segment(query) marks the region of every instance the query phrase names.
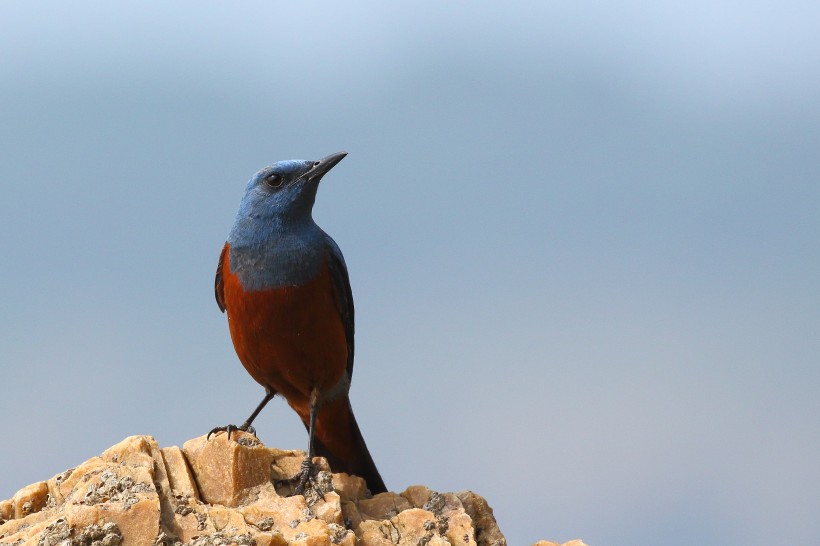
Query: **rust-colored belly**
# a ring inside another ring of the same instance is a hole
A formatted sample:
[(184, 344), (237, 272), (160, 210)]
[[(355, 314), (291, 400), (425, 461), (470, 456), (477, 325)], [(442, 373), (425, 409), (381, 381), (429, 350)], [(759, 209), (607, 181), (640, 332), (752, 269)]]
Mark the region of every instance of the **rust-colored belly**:
[(230, 271), (229, 252), (226, 252), (223, 268), (224, 296), (232, 341), (241, 362), (252, 377), (260, 384), (271, 388), (285, 397), (289, 403), (305, 420), (307, 416), (309, 395), (314, 387), (324, 391), (336, 385), (346, 371), (348, 350), (344, 327), (336, 304), (330, 272), (325, 262), (315, 278), (300, 286), (248, 292), (243, 289), (238, 277)]

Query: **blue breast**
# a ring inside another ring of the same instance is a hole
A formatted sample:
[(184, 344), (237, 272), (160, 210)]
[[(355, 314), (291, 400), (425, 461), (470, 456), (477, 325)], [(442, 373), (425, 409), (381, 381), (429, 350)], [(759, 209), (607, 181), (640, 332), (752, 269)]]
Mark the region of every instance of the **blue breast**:
[(272, 223), (250, 230), (234, 227), (228, 239), (230, 246), (230, 269), (239, 279), (244, 289), (248, 291), (264, 290), (288, 286), (299, 286), (316, 277), (320, 270), (328, 250), (327, 237), (315, 223), (311, 222), (298, 228), (289, 225), (286, 230)]

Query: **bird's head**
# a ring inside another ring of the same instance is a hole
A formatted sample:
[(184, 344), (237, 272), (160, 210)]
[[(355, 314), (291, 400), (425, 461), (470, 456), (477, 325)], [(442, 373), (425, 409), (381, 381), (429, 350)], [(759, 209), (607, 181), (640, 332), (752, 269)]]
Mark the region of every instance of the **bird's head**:
[(346, 156), (346, 152), (339, 152), (316, 161), (304, 160), (284, 160), (264, 168), (254, 175), (248, 183), (240, 205), (239, 218), (256, 221), (274, 220), (287, 224), (310, 219), (319, 182), (326, 173)]

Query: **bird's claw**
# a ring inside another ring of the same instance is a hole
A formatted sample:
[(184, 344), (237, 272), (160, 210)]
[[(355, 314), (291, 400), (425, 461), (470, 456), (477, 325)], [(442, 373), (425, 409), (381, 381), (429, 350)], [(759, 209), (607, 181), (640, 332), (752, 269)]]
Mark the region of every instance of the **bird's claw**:
[(229, 440), (231, 439), (231, 435), (233, 431), (237, 430), (247, 432), (251, 434), (255, 437), (257, 437), (255, 428), (248, 423), (244, 423), (243, 425), (239, 426), (229, 424), (229, 425), (217, 427), (213, 428), (207, 435), (206, 440), (209, 440), (212, 435), (216, 435), (220, 432), (226, 432)]
[(298, 474), (292, 478), (292, 482), (299, 480), (293, 492), (298, 495), (303, 495), (307, 486), (308, 480), (309, 482), (315, 469), (315, 467), (310, 457), (306, 457), (301, 466)]

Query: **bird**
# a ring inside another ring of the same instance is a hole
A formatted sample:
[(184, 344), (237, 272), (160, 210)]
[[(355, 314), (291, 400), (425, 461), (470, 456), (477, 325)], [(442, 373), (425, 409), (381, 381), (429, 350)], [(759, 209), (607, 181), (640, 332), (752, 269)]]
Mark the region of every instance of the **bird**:
[(342, 252), (336, 242), (315, 223), (312, 212), (319, 184), (323, 177), (346, 156), (346, 152), (337, 152), (317, 161), (301, 160), (280, 161), (258, 171), (248, 182), (235, 220), (219, 258), (215, 279), (215, 297), (220, 310), (227, 314), (230, 335), (239, 360), (252, 378), (264, 388), (265, 396), (247, 420), (240, 426), (230, 425), (214, 428), (208, 435), (239, 430), (255, 433), (252, 423), (268, 402), (278, 394), (294, 409), (309, 433), (307, 456), (298, 475), (297, 493), (303, 491), (313, 470), (312, 459), (316, 456), (325, 457), (334, 472), (342, 471), (363, 478), (372, 494), (387, 490), (367, 447), (352, 410), (349, 395), (354, 359), (354, 305), (348, 271)]

